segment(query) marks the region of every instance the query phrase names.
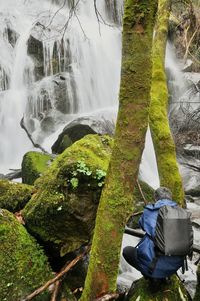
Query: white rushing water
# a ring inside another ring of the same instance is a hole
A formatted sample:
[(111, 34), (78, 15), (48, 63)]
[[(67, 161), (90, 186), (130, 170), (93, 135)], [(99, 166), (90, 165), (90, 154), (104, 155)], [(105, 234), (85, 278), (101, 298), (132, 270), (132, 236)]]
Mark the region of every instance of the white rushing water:
[[(0, 83), (0, 137), (1, 141), (0, 148), (0, 173), (5, 173), (10, 168), (19, 168), (24, 153), (33, 147), (20, 126), (20, 121), (24, 115), (25, 125), (36, 142), (42, 143), (45, 137), (51, 134), (64, 124), (71, 119), (70, 115), (86, 113), (113, 106), (116, 110), (118, 99), (118, 91), (120, 75), (121, 47), (121, 40), (120, 17), (122, 6), (122, 0), (117, 1), (116, 13), (114, 18), (112, 9), (113, 1), (109, 4), (103, 0), (97, 3), (97, 12), (95, 13), (93, 1), (88, 0), (76, 1), (74, 11), (70, 5), (71, 1), (7, 0), (0, 0)], [(101, 22), (97, 22), (97, 13)]]

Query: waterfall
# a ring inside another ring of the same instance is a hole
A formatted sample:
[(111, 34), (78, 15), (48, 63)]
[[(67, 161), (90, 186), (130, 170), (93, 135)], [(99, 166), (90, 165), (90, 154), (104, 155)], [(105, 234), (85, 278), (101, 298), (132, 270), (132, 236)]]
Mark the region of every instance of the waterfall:
[[(1, 168), (0, 172), (4, 172), (8, 171), (8, 168), (15, 168), (19, 167), (15, 162), (21, 162), (24, 152), (31, 148), (31, 145), (27, 138), (25, 133), (20, 126), (20, 121), (23, 116), (27, 97), (26, 84), (30, 70), (30, 61), (27, 55), (27, 45), (26, 43), (30, 33), (30, 27), (27, 27), (19, 36), (16, 44), (12, 51), (8, 52), (8, 56), (7, 61), (11, 60), (8, 71), (6, 69), (3, 73), (5, 84), (1, 86), (0, 99), (0, 138), (1, 142), (0, 146)], [(10, 49), (11, 47), (7, 37), (3, 36), (5, 49)], [(2, 71), (4, 67), (2, 64)]]
[(36, 143), (43, 143), (46, 138), (64, 125), (76, 115), (102, 110), (112, 107), (115, 112), (117, 109), (120, 74), (121, 52), (121, 13), (123, 5), (123, 0), (113, 0), (108, 4), (107, 0), (97, 1), (97, 10), (95, 11), (93, 1), (89, 0), (75, 1), (75, 6), (72, 10), (71, 1), (8, 0), (0, 3), (1, 14), (0, 19), (0, 122), (0, 136), (1, 140), (0, 149), (1, 162), (0, 167), (0, 173), (5, 173), (10, 168), (19, 168), (24, 153), (33, 148), (20, 124), (20, 120), (24, 117), (26, 127)]

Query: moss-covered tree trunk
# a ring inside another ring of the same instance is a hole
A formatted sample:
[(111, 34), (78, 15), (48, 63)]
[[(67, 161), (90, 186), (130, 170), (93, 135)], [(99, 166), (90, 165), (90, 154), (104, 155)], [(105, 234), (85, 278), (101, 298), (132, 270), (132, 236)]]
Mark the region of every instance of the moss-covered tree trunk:
[(116, 290), (116, 282), (120, 255), (121, 243), (126, 221), (133, 208), (133, 192), (143, 149), (148, 122), (148, 115), (150, 95), (150, 89), (152, 69), (151, 57), (152, 43), (152, 36), (153, 32), (155, 15), (157, 7), (157, 0), (126, 0), (123, 23), (123, 32), (121, 84), (120, 91), (119, 110), (116, 129), (114, 145), (105, 185), (102, 194), (97, 214), (96, 222), (92, 244), (89, 266), (81, 301), (92, 301), (97, 297)]
[(197, 283), (195, 296), (193, 300), (194, 301), (199, 301), (200, 299), (200, 265), (198, 266), (197, 275)]
[(155, 150), (160, 180), (161, 185), (169, 187), (173, 193), (173, 198), (181, 204), (183, 201), (183, 191), (182, 182), (177, 163), (174, 142), (171, 133), (168, 120), (168, 92), (165, 71), (165, 55), (167, 38), (168, 28), (168, 22), (171, 5), (171, 0), (159, 0), (158, 13), (156, 28), (153, 47), (153, 58), (151, 96), (150, 117), (150, 127)]

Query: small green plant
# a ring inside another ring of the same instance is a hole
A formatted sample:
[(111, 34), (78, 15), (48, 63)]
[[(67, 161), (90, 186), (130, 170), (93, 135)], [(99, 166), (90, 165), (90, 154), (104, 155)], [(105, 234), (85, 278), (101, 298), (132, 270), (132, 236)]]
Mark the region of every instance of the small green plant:
[(95, 178), (99, 181), (98, 186), (101, 187), (102, 187), (104, 183), (104, 179), (106, 175), (106, 172), (100, 169), (98, 169), (96, 170), (96, 174)]
[[(96, 169), (96, 172), (92, 172), (86, 164), (84, 160), (80, 160), (77, 162), (76, 169), (71, 172), (72, 177), (69, 181), (73, 189), (75, 189), (77, 188), (79, 184), (79, 180), (78, 177), (80, 174), (85, 175), (89, 177), (90, 176), (94, 179), (96, 179), (98, 183), (96, 184), (100, 187), (102, 187), (104, 183), (104, 179), (106, 175), (106, 173), (105, 171), (100, 169)], [(89, 182), (87, 186), (91, 186)]]
[(82, 173), (88, 176), (90, 176), (92, 173), (91, 169), (90, 171), (89, 169), (86, 165), (84, 161), (80, 160), (77, 162), (77, 172)]
[(76, 177), (72, 177), (74, 178), (71, 178), (70, 182), (72, 186), (73, 189), (76, 189), (78, 187), (79, 181)]

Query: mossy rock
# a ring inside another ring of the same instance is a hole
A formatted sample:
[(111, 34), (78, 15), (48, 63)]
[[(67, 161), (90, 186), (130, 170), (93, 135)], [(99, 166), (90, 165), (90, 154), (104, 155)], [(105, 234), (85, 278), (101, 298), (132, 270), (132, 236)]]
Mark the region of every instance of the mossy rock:
[(182, 284), (180, 280), (175, 276), (174, 276), (170, 278), (170, 280), (165, 283), (159, 284), (157, 284), (143, 278), (137, 281), (134, 286), (133, 291), (129, 300), (132, 301), (182, 301), (186, 301), (190, 300), (187, 293)]
[(44, 172), (49, 166), (51, 162), (52, 158), (51, 155), (45, 154), (38, 152), (37, 152), (32, 151), (28, 152), (24, 155), (22, 163), (22, 182), (28, 184), (33, 185), (36, 179), (41, 176)]
[(53, 145), (51, 149), (52, 149), (52, 153), (56, 153), (59, 154), (63, 152), (66, 148), (70, 146), (75, 142), (79, 140), (85, 136), (89, 134), (96, 134), (96, 133), (90, 126), (82, 124), (76, 124), (76, 125), (69, 127), (68, 127), (65, 129), (63, 131), (59, 136), (55, 143)]
[(195, 296), (193, 300), (195, 301), (199, 301), (200, 299), (200, 264), (199, 264), (197, 272), (197, 283)]
[[(37, 244), (34, 238), (29, 235), (26, 230), (16, 219), (13, 214), (3, 209), (0, 212), (0, 291), (1, 301), (10, 301), (19, 300), (32, 292), (53, 277), (51, 270), (48, 264), (47, 259), (42, 250)], [(46, 292), (33, 299), (39, 301), (46, 301), (50, 300), (50, 296), (47, 290)]]
[(9, 181), (7, 180), (0, 180), (0, 208), (6, 209), (12, 212), (15, 212), (21, 210), (31, 198), (32, 194), (33, 187), (28, 185)]
[(89, 241), (93, 232), (97, 208), (101, 192), (109, 162), (113, 140), (108, 136), (88, 135), (76, 142), (57, 157), (47, 171), (35, 182), (35, 186), (38, 191), (31, 199), (22, 212), (26, 225), (31, 232), (45, 242), (51, 243), (56, 250), (60, 250), (61, 256), (78, 248), (83, 244)]

